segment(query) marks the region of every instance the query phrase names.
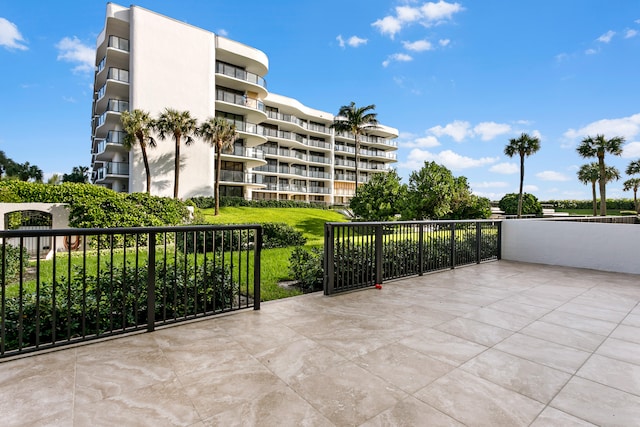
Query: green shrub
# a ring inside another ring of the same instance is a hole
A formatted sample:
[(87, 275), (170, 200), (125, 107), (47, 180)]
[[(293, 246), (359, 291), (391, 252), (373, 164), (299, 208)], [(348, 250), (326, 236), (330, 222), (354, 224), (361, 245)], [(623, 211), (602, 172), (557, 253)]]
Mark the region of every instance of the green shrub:
[[(319, 203), (290, 200), (249, 200), (239, 197), (225, 197), (220, 197), (220, 207), (259, 207), (282, 208), (304, 208), (327, 209), (329, 208), (323, 203)], [(195, 197), (189, 200), (191, 202), (197, 207), (201, 209), (209, 209), (215, 207), (215, 198), (208, 196), (204, 196), (200, 197)]]
[[(27, 249), (23, 247), (21, 252), (19, 247), (10, 244), (0, 245), (0, 260), (5, 259), (4, 263), (0, 262), (0, 277), (2, 277), (3, 271), (6, 265), (5, 282), (8, 282), (20, 274), (20, 262), (22, 258), (25, 267), (29, 258), (28, 256)], [(2, 255), (3, 247), (5, 252)]]
[(306, 238), (303, 237), (302, 233), (298, 231), (293, 227), (285, 223), (262, 223), (263, 231), (263, 249), (277, 248), (281, 248), (293, 246), (303, 246), (306, 242)]
[[(542, 216), (542, 207), (538, 200), (534, 195), (527, 193), (523, 193), (522, 204), (522, 215), (533, 215)], [(517, 213), (518, 201), (519, 195), (516, 193), (508, 193), (499, 202), (499, 208), (508, 215), (516, 215)]]
[(290, 272), (292, 276), (297, 282), (298, 286), (305, 292), (311, 292), (321, 290), (323, 287), (324, 272), (323, 263), (323, 251), (318, 248), (313, 248), (309, 251), (298, 245), (292, 252), (289, 259), (290, 267)]

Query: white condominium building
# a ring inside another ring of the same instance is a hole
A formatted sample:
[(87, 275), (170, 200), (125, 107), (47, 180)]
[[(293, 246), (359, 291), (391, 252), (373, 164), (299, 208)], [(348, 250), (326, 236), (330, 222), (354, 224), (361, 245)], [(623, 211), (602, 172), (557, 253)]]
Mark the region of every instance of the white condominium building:
[[(346, 203), (355, 192), (355, 149), (352, 135), (336, 134), (330, 127), (335, 117), (331, 114), (308, 107), (294, 99), (268, 92), (264, 76), (268, 73), (268, 57), (261, 51), (213, 33), (136, 6), (124, 7), (108, 2), (104, 29), (97, 39), (95, 83), (92, 129), (92, 179), (94, 183), (121, 192), (146, 192), (146, 175), (139, 146), (129, 152), (124, 149), (121, 112), (141, 108), (156, 117), (166, 108), (187, 111), (200, 122), (211, 116), (224, 117), (236, 124), (239, 136), (232, 151), (222, 154), (222, 164), (220, 190), (222, 196), (234, 196), (257, 200), (264, 199), (292, 200), (323, 203)], [(179, 195), (182, 199), (213, 195), (215, 159), (214, 149), (200, 140), (181, 149)], [(389, 171), (396, 158), (398, 130), (380, 124), (361, 138), (358, 169), (359, 183), (364, 183), (375, 173)], [(157, 147), (148, 149), (152, 195), (173, 196), (175, 143), (170, 139), (161, 140), (155, 135)], [(336, 109), (350, 100), (336, 100)]]

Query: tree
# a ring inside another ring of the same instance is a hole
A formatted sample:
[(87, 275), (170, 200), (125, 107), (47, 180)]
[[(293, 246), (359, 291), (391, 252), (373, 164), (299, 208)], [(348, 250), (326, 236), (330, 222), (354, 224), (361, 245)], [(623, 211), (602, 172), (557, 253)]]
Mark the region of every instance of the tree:
[(522, 210), (522, 214), (529, 215), (534, 215), (538, 216), (542, 215), (542, 207), (537, 198), (533, 194), (524, 193), (521, 198), (520, 195), (515, 193), (508, 193), (499, 202), (498, 207), (508, 215), (512, 215), (517, 214), (518, 207), (520, 206)]
[(178, 111), (167, 107), (155, 123), (155, 129), (159, 132), (159, 137), (164, 140), (169, 133), (175, 142), (174, 175), (174, 198), (178, 199), (179, 189), (180, 161), (180, 148), (183, 138), (186, 145), (191, 145), (194, 141), (192, 135), (197, 131), (197, 122), (195, 118), (192, 118), (188, 111)]
[(62, 176), (56, 173), (55, 173), (47, 180), (47, 184), (56, 185), (62, 183)]
[(222, 152), (231, 149), (238, 136), (235, 125), (224, 118), (218, 117), (210, 117), (197, 129), (197, 134), (202, 137), (204, 141), (209, 143), (215, 148), (216, 160), (216, 167), (214, 191), (215, 208), (214, 215), (219, 215), (219, 188), (222, 162), (221, 157)]
[(640, 174), (640, 160), (636, 160), (630, 162), (625, 171), (627, 175), (633, 175)]
[(395, 170), (385, 173), (380, 173), (374, 174), (369, 182), (363, 184), (359, 191), (350, 201), (349, 206), (356, 216), (366, 221), (386, 221), (394, 219), (395, 216), (401, 212), (401, 203), (404, 198), (406, 191), (406, 186), (401, 184), (401, 179)]
[(140, 147), (142, 153), (146, 176), (146, 192), (150, 195), (151, 179), (150, 170), (146, 148), (156, 146), (156, 142), (151, 134), (155, 124), (148, 112), (138, 109), (133, 109), (135, 110), (122, 112), (121, 119), (125, 136), (123, 142), (123, 146), (128, 152), (137, 143)]
[(511, 158), (515, 155), (518, 154), (520, 158), (520, 175), (519, 192), (517, 217), (521, 219), (522, 211), (523, 185), (524, 179), (524, 162), (525, 158), (537, 152), (540, 148), (540, 143), (539, 138), (530, 136), (523, 132), (520, 137), (516, 139), (510, 139), (508, 144), (504, 150), (505, 155)]
[(364, 135), (366, 131), (378, 127), (377, 114), (372, 112), (375, 108), (374, 104), (363, 107), (357, 107), (353, 101), (348, 105), (341, 106), (337, 115), (331, 127), (337, 132), (343, 132), (352, 133), (355, 145), (355, 192), (358, 193), (358, 170), (360, 147), (360, 135)]
[(451, 212), (451, 205), (453, 198), (455, 183), (454, 178), (450, 170), (445, 167), (434, 162), (425, 162), (423, 167), (418, 171), (412, 172), (410, 176), (402, 214), (403, 219), (409, 220), (414, 219), (436, 219), (444, 217)]
[(491, 217), (491, 207), (490, 200), (486, 198), (477, 196), (473, 194), (469, 185), (466, 176), (454, 177), (453, 197), (451, 204), (451, 213), (445, 216), (446, 219), (484, 219)]
[(637, 213), (640, 213), (640, 205), (638, 204), (637, 195), (638, 190), (640, 187), (640, 178), (633, 178), (626, 180), (624, 183), (623, 191), (628, 191), (632, 190), (633, 191), (634, 199), (634, 206)]
[(599, 167), (597, 163), (593, 162), (593, 163), (582, 165), (578, 171), (577, 174), (579, 181), (586, 185), (590, 183), (592, 184), (592, 200), (593, 216), (597, 216), (597, 203), (596, 184), (598, 181), (600, 172), (599, 171)]
[[(604, 135), (599, 134), (594, 137), (588, 136), (583, 139), (581, 144), (577, 147), (577, 151), (580, 156), (584, 158), (592, 158), (596, 157), (598, 160), (599, 174), (600, 178), (606, 176), (605, 154), (609, 154), (618, 156), (622, 154), (622, 146), (626, 140), (622, 137), (617, 136), (607, 140)], [(599, 179), (600, 203), (600, 216), (606, 216), (606, 179)]]
[(88, 183), (89, 177), (89, 168), (85, 166), (78, 166), (73, 168), (71, 174), (63, 174), (62, 181), (63, 182)]

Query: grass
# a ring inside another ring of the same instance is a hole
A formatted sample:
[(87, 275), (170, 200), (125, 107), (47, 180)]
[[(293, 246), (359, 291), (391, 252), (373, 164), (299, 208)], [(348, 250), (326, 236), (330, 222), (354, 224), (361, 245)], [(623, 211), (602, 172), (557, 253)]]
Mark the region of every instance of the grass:
[[(556, 209), (555, 212), (566, 212), (570, 214), (570, 215), (591, 216), (593, 215), (593, 209)], [(620, 210), (612, 209), (607, 209), (607, 215), (616, 216), (621, 216)], [(599, 207), (597, 212), (599, 216)]]

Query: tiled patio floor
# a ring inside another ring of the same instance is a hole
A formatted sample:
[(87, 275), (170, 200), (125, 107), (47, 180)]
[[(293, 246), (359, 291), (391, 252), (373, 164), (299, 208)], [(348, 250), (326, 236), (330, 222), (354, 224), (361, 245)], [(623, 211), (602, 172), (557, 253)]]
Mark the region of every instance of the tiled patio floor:
[(318, 426), (381, 425), (432, 426), (446, 425), (529, 426), (640, 425), (640, 276), (500, 261), (388, 283), (382, 288), (329, 297), (313, 294), (263, 304), (261, 312), (248, 311), (142, 334), (0, 363), (0, 424), (4, 426), (30, 425), (89, 426), (187, 425), (204, 426)]

